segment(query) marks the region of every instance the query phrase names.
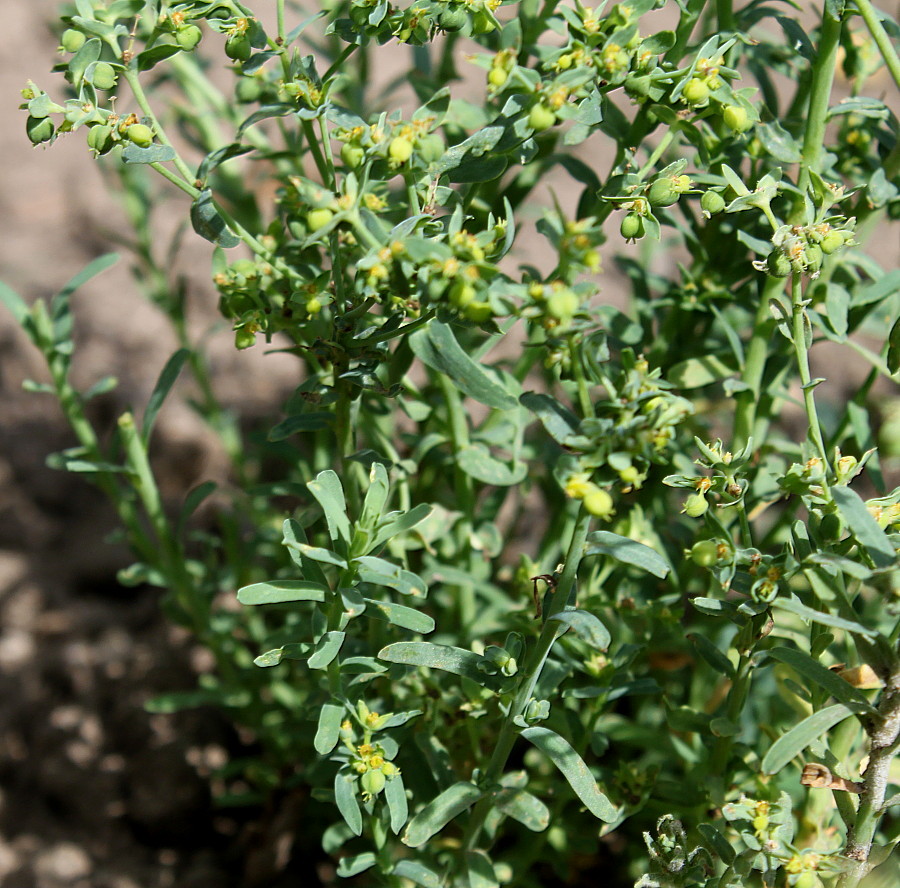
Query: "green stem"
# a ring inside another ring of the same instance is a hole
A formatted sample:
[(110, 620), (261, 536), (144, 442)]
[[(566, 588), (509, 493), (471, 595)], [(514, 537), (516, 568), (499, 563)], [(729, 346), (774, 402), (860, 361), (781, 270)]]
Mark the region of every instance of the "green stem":
[(578, 393), (579, 404), (583, 418), (591, 418), (595, 416), (594, 406), (591, 399), (581, 359), (582, 355), (577, 345), (575, 335), (569, 335), (568, 342), (572, 371), (576, 381)]
[(860, 801), (854, 825), (849, 832), (844, 854), (851, 862), (838, 881), (837, 888), (856, 888), (871, 869), (869, 858), (880, 821), (887, 787), (890, 781), (890, 767), (900, 743), (900, 670), (895, 669), (888, 678), (878, 706), (879, 716), (866, 725), (870, 743), (868, 764), (863, 777), (864, 789), (860, 796)]
[(882, 24), (878, 13), (868, 0), (853, 0), (881, 54), (884, 61), (896, 85), (900, 88), (900, 58)]
[(825, 130), (842, 28), (842, 21), (831, 16), (827, 2), (823, 12), (818, 45), (812, 67), (812, 78), (802, 151), (802, 159), (798, 185), (801, 194), (805, 193), (810, 181), (810, 171), (819, 172), (825, 150)]
[[(804, 404), (807, 417), (809, 438), (816, 448), (823, 465), (825, 477), (829, 476), (830, 471), (828, 459), (815, 401), (814, 388), (811, 384), (807, 338), (809, 323), (802, 291), (800, 274), (794, 273), (791, 280), (792, 306), (792, 337), (803, 394)], [(823, 480), (822, 484), (827, 493), (827, 481)]]
[(747, 388), (736, 395), (735, 417), (732, 438), (732, 446), (737, 450), (743, 448), (754, 433), (757, 408), (759, 403), (771, 336), (774, 323), (769, 310), (769, 300), (779, 295), (784, 289), (783, 279), (767, 276), (760, 298), (753, 324), (753, 330), (745, 355), (745, 360), (741, 378)]
[[(591, 518), (582, 505), (576, 519), (565, 560), (563, 569), (544, 615), (544, 621), (541, 633), (527, 658), (519, 684), (502, 726), (494, 750), (480, 782), (486, 787), (496, 782), (502, 774), (518, 735), (519, 729), (514, 720), (523, 713), (532, 696), (545, 662), (553, 645), (562, 633), (559, 623), (549, 619), (566, 608), (583, 555)], [(462, 846), (470, 850), (476, 847), (485, 820), (493, 805), (491, 797), (485, 797), (475, 805)]]

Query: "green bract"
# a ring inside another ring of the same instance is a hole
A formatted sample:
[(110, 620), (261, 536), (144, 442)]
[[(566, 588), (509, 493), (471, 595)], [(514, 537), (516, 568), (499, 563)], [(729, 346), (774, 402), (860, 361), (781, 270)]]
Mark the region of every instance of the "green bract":
[[(597, 883), (640, 888), (783, 888), (820, 880), (826, 888), (899, 883), (887, 854), (897, 837), (888, 788), (900, 743), (898, 404), (900, 277), (888, 248), (900, 210), (895, 21), (863, 0), (795, 12), (791, 4), (642, 1), (592, 6), (573, 0), (347, 0), (316, 5), (76, 0), (60, 20), (62, 56), (50, 94), (29, 80), (20, 104), (32, 142), (85, 138), (136, 230), (118, 233), (138, 288), (170, 322), (177, 351), (156, 372), (146, 405), (108, 429), (86, 404), (112, 381), (78, 391), (72, 371), (72, 293), (115, 260), (101, 256), (51, 299), (28, 303), (3, 286), (0, 297), (48, 363), (43, 382), (28, 385), (56, 395), (78, 441), (49, 462), (90, 479), (112, 501), (136, 560), (120, 582), (165, 588), (165, 611), (211, 662), (195, 688), (151, 700), (154, 711), (216, 706), (238, 737), (213, 785), (255, 836), (270, 824), (307, 870), (365, 887), (520, 888)], [(154, 427), (169, 398), (186, 399), (221, 453), (220, 476), (178, 493)], [(193, 274), (189, 288), (154, 222), (164, 201), (205, 244), (222, 319), (200, 330), (207, 296)], [(236, 399), (221, 369), (232, 362), (241, 375), (275, 351), (280, 402), (258, 400), (249, 381)], [(243, 353), (223, 364), (217, 336)]]

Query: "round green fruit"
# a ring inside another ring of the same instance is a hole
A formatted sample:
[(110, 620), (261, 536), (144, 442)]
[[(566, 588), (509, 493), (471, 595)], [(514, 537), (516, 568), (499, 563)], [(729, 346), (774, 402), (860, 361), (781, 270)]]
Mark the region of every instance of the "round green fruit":
[(702, 540), (694, 544), (691, 550), (690, 557), (694, 564), (701, 567), (711, 567), (716, 564), (718, 560), (718, 544), (712, 540)]
[(334, 214), (329, 208), (317, 208), (309, 211), (306, 216), (306, 223), (311, 232), (317, 231), (325, 227), (332, 221)]
[(235, 331), (235, 347), (239, 350), (244, 350), (253, 346), (255, 343), (256, 336), (252, 329), (245, 327), (241, 327)]
[(709, 504), (704, 495), (698, 492), (689, 496), (686, 500), (684, 504), (683, 512), (693, 518), (701, 517), (709, 509)]
[(87, 138), (88, 147), (98, 155), (107, 153), (112, 147), (113, 143), (111, 127), (98, 124), (90, 128)]
[(388, 149), (388, 154), (391, 161), (395, 164), (400, 165), (408, 161), (412, 155), (413, 151), (413, 145), (409, 138), (402, 136), (397, 136), (391, 140)]
[(467, 320), (480, 324), (485, 323), (493, 317), (493, 311), (489, 303), (485, 301), (472, 301), (464, 308), (463, 313)]
[(387, 780), (381, 770), (369, 770), (364, 773), (360, 779), (361, 786), (365, 794), (369, 796), (374, 796), (379, 794), (383, 789)]
[(743, 107), (736, 105), (729, 105), (724, 108), (723, 115), (723, 120), (725, 124), (729, 129), (738, 134), (743, 133), (750, 129), (753, 125), (750, 119), (748, 112)]
[(226, 40), (225, 47), (225, 52), (227, 56), (233, 60), (243, 62), (248, 60), (252, 53), (252, 47), (248, 38), (241, 34), (236, 34), (231, 36)]
[(775, 249), (767, 257), (766, 263), (768, 274), (771, 276), (782, 278), (790, 276), (793, 270), (791, 263), (787, 256), (779, 249)]
[(359, 143), (355, 142), (347, 142), (342, 145), (340, 155), (342, 162), (348, 167), (352, 169), (358, 168), (363, 162), (365, 158), (365, 151)]
[(447, 9), (442, 12), (438, 18), (438, 22), (441, 29), (448, 32), (455, 32), (461, 30), (469, 19), (465, 11), (460, 5)]
[(647, 199), (652, 206), (659, 207), (669, 206), (678, 201), (679, 193), (674, 182), (669, 177), (657, 178), (652, 182), (647, 192)]
[(715, 215), (723, 211), (726, 205), (724, 198), (718, 192), (712, 191), (707, 191), (702, 195), (700, 203), (703, 211), (710, 216)]
[(238, 80), (235, 90), (235, 94), (237, 101), (243, 104), (247, 104), (257, 101), (262, 94), (262, 85), (258, 78), (245, 76)]
[(645, 228), (643, 219), (641, 215), (637, 213), (628, 213), (623, 219), (621, 223), (620, 230), (621, 235), (627, 240), (636, 240), (642, 238), (645, 232)]
[(197, 25), (189, 24), (178, 29), (175, 34), (175, 39), (178, 45), (185, 51), (191, 51), (198, 45), (202, 38), (202, 31)]
[(153, 132), (151, 128), (144, 124), (137, 123), (130, 126), (126, 131), (126, 135), (129, 140), (139, 147), (149, 147), (153, 141)]
[(844, 234), (839, 230), (831, 230), (823, 237), (819, 245), (824, 255), (831, 255), (841, 248), (845, 242)]
[(53, 137), (55, 129), (51, 118), (37, 118), (29, 116), (26, 122), (26, 132), (31, 142), (35, 145), (48, 141)]
[(541, 132), (550, 128), (556, 124), (556, 116), (552, 110), (540, 103), (533, 106), (529, 114), (528, 121), (529, 126), (536, 132)]
[(117, 72), (109, 63), (103, 62), (97, 62), (94, 66), (91, 80), (93, 84), (97, 89), (106, 90), (110, 90), (116, 85), (117, 79)]
[(686, 84), (682, 92), (682, 97), (688, 104), (695, 105), (701, 105), (709, 99), (710, 92), (709, 88), (705, 82), (698, 78), (692, 78)]
[(474, 286), (469, 282), (462, 280), (457, 280), (450, 289), (449, 294), (449, 302), (459, 309), (464, 309), (474, 302), (477, 294)]
[(65, 52), (74, 53), (81, 49), (86, 41), (86, 36), (82, 32), (72, 29), (66, 29), (61, 36), (61, 45)]
[(573, 318), (579, 307), (580, 301), (576, 293), (570, 289), (565, 288), (554, 291), (550, 294), (546, 302), (546, 310), (547, 314), (559, 321), (568, 322)]
[(496, 88), (502, 87), (507, 82), (509, 75), (505, 69), (497, 67), (493, 67), (489, 72), (488, 77), (488, 81), (490, 85)]
[(585, 508), (588, 513), (596, 517), (605, 519), (610, 517), (613, 513), (613, 500), (609, 493), (605, 490), (598, 488), (591, 491), (584, 497), (583, 502)]

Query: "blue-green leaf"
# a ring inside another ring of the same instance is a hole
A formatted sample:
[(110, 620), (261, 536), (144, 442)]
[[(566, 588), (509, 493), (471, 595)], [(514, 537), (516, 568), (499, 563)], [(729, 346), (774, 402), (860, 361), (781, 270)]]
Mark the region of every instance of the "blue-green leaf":
[(828, 669), (809, 655), (799, 650), (785, 647), (776, 647), (765, 651), (769, 656), (788, 665), (801, 675), (820, 686), (840, 702), (850, 707), (859, 707), (873, 715), (877, 715), (877, 711), (869, 702), (863, 692), (850, 684), (834, 672)]
[(165, 399), (175, 382), (190, 354), (188, 349), (182, 348), (175, 352), (169, 359), (161, 372), (154, 389), (149, 399), (143, 416), (142, 433), (145, 443), (147, 442), (159, 411)]
[(363, 852), (356, 855), (341, 858), (335, 873), (342, 878), (349, 878), (357, 875), (369, 869), (376, 864), (377, 858), (374, 852)]
[(191, 205), (190, 216), (192, 225), (197, 234), (209, 241), (225, 249), (232, 248), (241, 243), (240, 239), (229, 230), (226, 223), (213, 202), (211, 191), (207, 189), (203, 189)]
[(482, 791), (472, 783), (458, 782), (447, 789), (429, 803), (415, 815), (408, 825), (401, 841), (409, 847), (419, 847), (440, 831), (451, 821), (469, 808), (483, 796)]
[(496, 683), (493, 677), (484, 672), (480, 667), (483, 661), (482, 656), (457, 647), (414, 641), (412, 642), (398, 642), (387, 646), (378, 653), (379, 659), (411, 666), (424, 666), (452, 673), (472, 680), (486, 687), (493, 687)]
[(498, 787), (492, 794), (492, 798), (497, 809), (523, 825), (531, 831), (540, 832), (548, 827), (550, 820), (550, 811), (542, 801), (530, 793), (521, 788), (509, 787)]
[(599, 531), (589, 534), (588, 541), (584, 555), (603, 555), (611, 557), (623, 563), (638, 567), (660, 578), (665, 578), (671, 568), (663, 557), (653, 549), (646, 545), (626, 537), (607, 531)]
[(420, 503), (407, 512), (398, 515), (380, 526), (369, 551), (376, 551), (386, 542), (396, 536), (411, 529), (429, 517), (433, 511), (433, 506), (425, 503)]
[(434, 621), (430, 616), (415, 609), (402, 605), (365, 598), (365, 602), (367, 606), (365, 613), (370, 617), (382, 620), (410, 631), (422, 634), (427, 634), (433, 631), (435, 627)]
[(341, 482), (336, 473), (330, 469), (320, 473), (315, 479), (308, 482), (307, 487), (319, 503), (324, 511), (331, 539), (335, 542), (342, 540), (349, 545), (351, 534), (350, 525), (346, 510), (346, 502)]
[(340, 728), (345, 712), (343, 705), (331, 703), (325, 703), (320, 710), (314, 742), (314, 747), (320, 755), (327, 755), (333, 750), (339, 740)]
[(383, 559), (372, 556), (362, 556), (354, 560), (361, 581), (394, 589), (402, 594), (418, 597), (424, 597), (427, 592), (427, 584), (417, 575)]
[(171, 146), (154, 144), (146, 147), (142, 147), (130, 142), (122, 151), (122, 159), (124, 163), (135, 164), (164, 163), (174, 160), (176, 155), (174, 150)]
[(894, 566), (897, 562), (897, 554), (891, 542), (867, 509), (865, 503), (856, 492), (847, 487), (836, 486), (832, 488), (832, 495), (837, 506), (857, 541), (866, 551), (876, 566), (880, 568)]
[(325, 633), (317, 642), (315, 650), (309, 657), (307, 662), (310, 669), (324, 669), (333, 661), (339, 652), (345, 638), (345, 632), (334, 630)]
[(413, 351), (422, 362), (434, 370), (447, 376), (454, 385), (467, 395), (479, 402), (495, 409), (510, 410), (517, 406), (517, 400), (480, 365), (475, 363), (457, 342), (450, 327), (436, 320), (426, 327), (410, 335), (409, 342)]
[(788, 764), (791, 760), (813, 742), (821, 738), (829, 729), (853, 715), (854, 711), (842, 702), (825, 708), (814, 713), (796, 725), (773, 744), (765, 755), (761, 764), (761, 769), (764, 774), (775, 774)]
[(801, 617), (802, 619), (822, 625), (843, 629), (849, 632), (875, 638), (878, 632), (853, 621), (830, 614), (818, 611), (804, 605), (798, 599), (792, 598), (777, 597), (770, 605), (774, 608), (784, 610)]
[(493, 456), (485, 445), (477, 442), (458, 451), (456, 455), (456, 461), (461, 470), (468, 475), (483, 483), (497, 486), (511, 486), (519, 483), (527, 476), (528, 466), (523, 462), (514, 462), (511, 466), (505, 462), (497, 459)]
[(303, 580), (273, 580), (249, 585), (238, 590), (237, 597), (239, 602), (246, 605), (257, 605), (304, 601), (324, 602), (326, 593), (330, 591), (328, 587), (314, 582)]
[(574, 631), (582, 640), (595, 649), (602, 651), (607, 649), (611, 641), (611, 636), (605, 625), (594, 615), (584, 610), (575, 609), (561, 611), (548, 619), (560, 623)]
[(362, 818), (357, 797), (357, 776), (340, 771), (336, 774), (334, 787), (336, 803), (340, 813), (350, 830), (357, 836), (362, 834)]
[(408, 820), (408, 802), (401, 774), (397, 773), (392, 777), (387, 779), (384, 789), (384, 797), (389, 809), (391, 828), (394, 833), (398, 834)]
[(520, 403), (536, 415), (552, 438), (560, 444), (564, 444), (568, 438), (577, 433), (579, 421), (575, 415), (553, 398), (543, 393), (527, 392), (520, 397)]
[(605, 795), (600, 791), (595, 779), (582, 759), (566, 740), (551, 730), (541, 727), (531, 727), (522, 731), (521, 735), (549, 757), (564, 776), (575, 793), (595, 817), (606, 822), (617, 820), (618, 812)]
[(402, 878), (407, 879), (422, 888), (441, 888), (443, 883), (441, 877), (430, 869), (423, 865), (414, 861), (408, 859), (397, 862), (393, 870), (393, 874)]

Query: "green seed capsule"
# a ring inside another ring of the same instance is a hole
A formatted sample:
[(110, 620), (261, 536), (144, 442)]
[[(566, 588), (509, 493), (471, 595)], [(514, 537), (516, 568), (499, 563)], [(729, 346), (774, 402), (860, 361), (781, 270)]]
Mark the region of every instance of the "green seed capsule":
[(701, 517), (709, 509), (709, 504), (704, 495), (698, 492), (689, 496), (686, 500), (682, 511), (690, 517), (694, 518)]
[(402, 136), (397, 136), (391, 140), (388, 149), (388, 154), (391, 161), (396, 165), (400, 165), (409, 160), (413, 152), (413, 145), (409, 138)]
[(53, 137), (55, 129), (52, 121), (49, 117), (41, 118), (37, 118), (29, 116), (26, 122), (26, 132), (31, 142), (35, 145), (48, 141)]
[(537, 132), (541, 132), (550, 128), (556, 124), (556, 116), (552, 110), (540, 103), (533, 106), (529, 114), (528, 123), (531, 128)]
[(448, 32), (454, 32), (458, 31), (464, 27), (468, 20), (465, 10), (460, 6), (445, 9), (438, 18), (438, 22), (441, 29)]
[(112, 89), (116, 85), (117, 79), (117, 72), (109, 63), (103, 62), (99, 62), (94, 65), (91, 81), (97, 89), (108, 90)]
[(690, 557), (694, 564), (701, 567), (711, 567), (717, 563), (718, 559), (718, 544), (712, 540), (702, 540), (694, 544), (692, 548)]
[(678, 201), (679, 193), (674, 182), (668, 177), (655, 179), (651, 184), (647, 192), (647, 199), (652, 206), (661, 207), (669, 206)]
[(577, 294), (569, 288), (563, 288), (554, 291), (550, 294), (546, 302), (546, 311), (548, 315), (559, 321), (568, 322), (573, 318), (579, 307), (580, 301)]
[(449, 294), (449, 299), (450, 303), (459, 309), (464, 309), (474, 302), (477, 294), (474, 286), (470, 283), (464, 280), (457, 280), (450, 289)]
[(585, 508), (588, 513), (596, 517), (604, 519), (611, 517), (614, 512), (612, 496), (606, 491), (598, 488), (589, 492), (583, 499), (583, 503)]
[(701, 209), (709, 216), (715, 215), (723, 211), (726, 205), (724, 198), (718, 192), (712, 191), (706, 191), (701, 198)]
[(198, 45), (202, 38), (202, 32), (200, 28), (193, 24), (188, 24), (178, 29), (175, 34), (175, 40), (182, 49), (186, 51), (191, 51)]
[(254, 331), (248, 327), (244, 326), (235, 331), (235, 347), (239, 350), (244, 350), (251, 347), (255, 344), (256, 337)]
[(90, 128), (87, 138), (87, 143), (89, 148), (94, 151), (96, 156), (107, 153), (113, 147), (112, 131), (111, 127), (98, 124)]
[(682, 92), (682, 97), (688, 104), (695, 105), (701, 105), (709, 99), (710, 92), (709, 88), (705, 82), (698, 78), (692, 78), (686, 84)]
[(636, 213), (628, 213), (623, 219), (620, 226), (620, 232), (626, 240), (633, 241), (642, 238), (645, 232), (644, 220), (640, 214)]
[(843, 232), (836, 230), (832, 230), (821, 239), (820, 246), (822, 252), (826, 255), (831, 255), (844, 246), (845, 241)]
[(467, 320), (480, 324), (485, 323), (493, 317), (493, 311), (489, 302), (483, 301), (473, 301), (466, 306), (463, 313)]
[(360, 166), (363, 162), (365, 158), (365, 151), (359, 143), (349, 142), (342, 145), (340, 155), (342, 162), (349, 168), (354, 169)]
[(140, 123), (133, 124), (127, 129), (125, 134), (128, 139), (136, 145), (140, 147), (149, 147), (153, 141), (153, 134), (152, 130), (149, 126)]
[(505, 69), (497, 67), (493, 67), (489, 72), (488, 77), (488, 81), (490, 85), (496, 88), (502, 87), (507, 82), (509, 75)]
[(739, 134), (745, 132), (753, 126), (748, 113), (743, 107), (735, 105), (727, 105), (723, 112), (723, 120), (726, 126), (734, 132)]
[(360, 783), (364, 794), (369, 797), (378, 795), (384, 788), (386, 781), (385, 775), (379, 770), (369, 770), (364, 773), (360, 779)]
[(333, 218), (333, 212), (327, 208), (317, 208), (309, 211), (306, 215), (306, 223), (311, 232), (317, 231), (323, 228), (329, 224)]
[(86, 36), (82, 32), (72, 29), (66, 29), (61, 36), (61, 45), (65, 52), (74, 53), (81, 49), (86, 41)]
[(252, 53), (252, 47), (248, 38), (241, 34), (236, 34), (231, 36), (226, 40), (225, 47), (225, 52), (227, 56), (233, 60), (243, 62), (248, 60)]
[(243, 104), (246, 104), (258, 101), (263, 91), (262, 85), (258, 78), (245, 76), (238, 80), (235, 90), (235, 94), (237, 101)]
[(772, 276), (782, 278), (790, 276), (793, 270), (791, 263), (787, 256), (779, 249), (774, 249), (768, 256), (766, 262), (768, 274)]

